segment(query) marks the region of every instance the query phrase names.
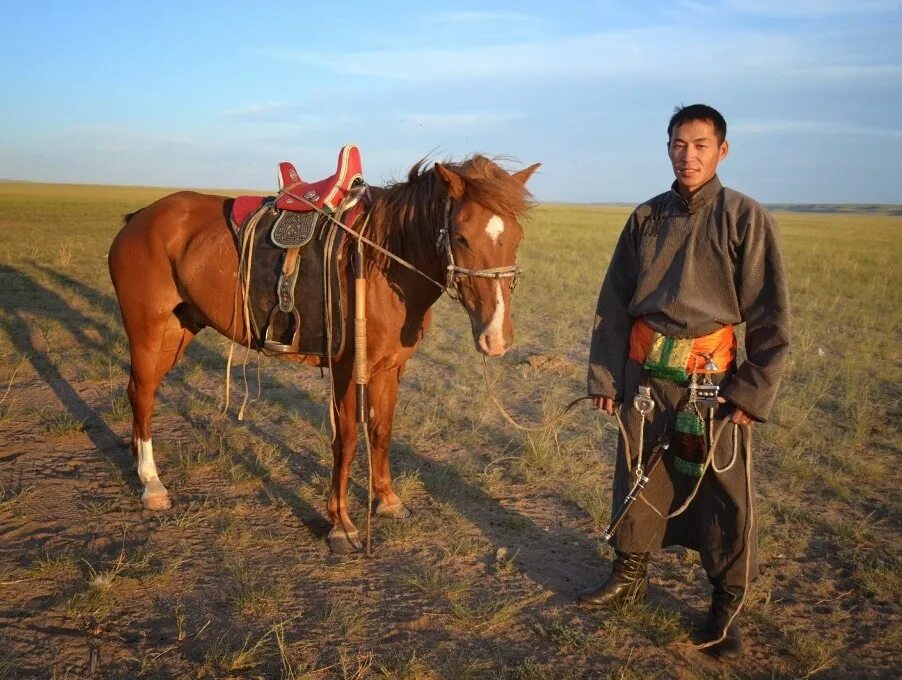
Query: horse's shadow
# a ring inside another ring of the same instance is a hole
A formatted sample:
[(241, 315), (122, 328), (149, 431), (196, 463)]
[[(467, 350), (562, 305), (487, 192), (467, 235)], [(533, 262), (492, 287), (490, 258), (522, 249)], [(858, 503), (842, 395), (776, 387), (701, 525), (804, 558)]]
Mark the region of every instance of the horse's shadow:
[[(122, 446), (122, 436), (112, 430), (101, 413), (85, 401), (62, 374), (53, 359), (51, 346), (41, 349), (32, 342), (29, 320), (24, 315), (49, 316), (60, 322), (80, 346), (89, 351), (106, 352), (121, 336), (121, 331), (76, 310), (59, 294), (42, 285), (25, 272), (0, 263), (0, 276), (16, 282), (16, 290), (0, 297), (0, 328), (10, 340), (14, 349), (25, 357), (43, 381), (50, 387), (69, 414), (85, 424), (84, 430), (97, 450), (116, 467), (135, 493), (140, 493), (140, 485), (134, 472), (134, 461), (127, 448)], [(70, 290), (99, 310), (111, 313), (117, 308), (115, 299), (85, 284), (51, 268), (35, 263), (35, 268), (48, 277), (63, 290)], [(269, 479), (270, 492), (288, 503), (301, 521), (316, 533), (324, 535), (328, 526), (322, 514), (291, 489)], [(162, 391), (158, 395), (158, 403), (178, 410), (185, 395), (203, 399), (207, 396), (180, 375), (174, 371), (170, 377), (176, 396), (167, 398)], [(221, 354), (196, 342), (188, 350), (183, 360), (189, 370), (192, 365), (210, 366), (224, 363)], [(256, 423), (248, 422), (246, 426), (252, 434), (272, 444), (280, 443)], [(308, 456), (305, 460), (304, 472), (328, 474), (329, 470)], [(181, 413), (189, 425), (202, 428), (210, 425), (201, 419)], [(126, 359), (110, 356), (111, 363), (124, 372), (129, 371)], [(294, 390), (292, 398), (305, 403), (310, 402), (310, 396), (301, 390)], [(239, 462), (249, 469), (252, 464), (248, 457), (239, 457)]]
[[(32, 326), (23, 314), (38, 317), (51, 317), (59, 320), (80, 346), (101, 352), (103, 341), (111, 339), (105, 328), (97, 324), (90, 318), (76, 311), (58, 294), (44, 287), (25, 272), (0, 263), (0, 276), (12, 284), (0, 298), (0, 327), (16, 351), (25, 357), (39, 376), (51, 389), (72, 416), (85, 422), (85, 432), (99, 451), (109, 451), (120, 438), (106, 424), (97, 411), (88, 404), (62, 375), (52, 356), (54, 351), (47, 336), (43, 334), (46, 346), (45, 350), (37, 347), (32, 339)], [(108, 459), (124, 473), (130, 469), (130, 458), (125, 455), (111, 455)], [(102, 339), (98, 342), (87, 335), (86, 331), (99, 332)]]
[[(392, 445), (396, 467), (419, 470), (426, 491), (435, 499), (449, 504), (463, 517), (471, 521), (493, 545), (513, 548), (518, 566), (530, 579), (566, 599), (577, 586), (585, 585), (585, 574), (591, 574), (598, 559), (594, 541), (581, 532), (556, 523), (560, 528), (550, 531), (538, 526), (532, 519), (503, 505), (481, 488), (468, 481), (450, 464), (428, 458), (397, 438)], [(73, 416), (87, 421), (86, 430), (93, 443), (131, 480), (132, 462), (130, 455), (117, 446), (122, 440), (105, 422), (102, 415), (85, 402), (56, 368), (47, 352), (37, 348), (29, 337), (28, 320), (21, 316), (22, 311), (43, 315), (59, 312), (59, 319), (80, 345), (90, 350), (103, 351), (121, 337), (121, 331), (75, 310), (59, 295), (43, 286), (26, 273), (0, 264), (0, 276), (19, 277), (30, 291), (24, 305), (14, 299), (2, 305), (6, 308), (1, 327), (12, 340), (17, 351), (28, 356), (28, 360)], [(314, 508), (287, 485), (268, 478), (264, 483), (271, 494), (286, 501), (302, 524), (317, 535), (323, 535), (329, 527), (320, 510)], [(113, 297), (50, 267), (35, 264), (36, 268), (62, 289), (71, 290), (96, 308), (114, 314), (118, 304)], [(243, 423), (252, 435), (271, 445), (277, 445), (292, 471), (301, 475), (330, 475), (331, 471), (312, 456), (292, 456), (275, 433), (250, 420)], [(224, 363), (221, 354), (196, 342), (189, 347), (183, 360), (189, 365), (211, 366)], [(311, 396), (299, 387), (269, 378), (268, 383), (279, 390), (278, 402), (292, 406), (311, 403)], [(175, 389), (165, 404), (176, 408), (185, 395), (207, 397), (175, 371), (166, 380)], [(300, 416), (318, 430), (327, 412), (324, 406), (301, 408)], [(182, 415), (188, 424), (198, 428), (206, 426), (205, 420)], [(506, 436), (500, 429), (488, 432), (490, 441), (502, 441)], [(239, 461), (249, 468), (257, 463), (239, 452)], [(122, 370), (127, 370), (127, 361), (113, 357), (112, 361)], [(89, 328), (102, 339), (94, 340), (84, 332)], [(363, 487), (355, 486), (355, 494), (365, 497)], [(131, 484), (137, 493), (139, 488), (136, 477)]]

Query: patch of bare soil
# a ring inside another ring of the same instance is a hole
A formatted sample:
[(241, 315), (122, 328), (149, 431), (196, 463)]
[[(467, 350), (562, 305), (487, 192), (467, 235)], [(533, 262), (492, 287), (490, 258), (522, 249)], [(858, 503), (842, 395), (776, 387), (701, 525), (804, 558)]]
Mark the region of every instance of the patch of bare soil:
[[(2, 316), (4, 333), (23, 362), (0, 409), (0, 678), (365, 678), (503, 678), (896, 677), (900, 636), (900, 602), (866, 594), (832, 544), (811, 536), (795, 543), (792, 555), (775, 552), (763, 541), (762, 576), (745, 618), (748, 655), (735, 665), (721, 666), (691, 648), (687, 635), (707, 607), (708, 588), (696, 557), (685, 551), (665, 551), (654, 563), (649, 604), (634, 611), (596, 612), (576, 608), (576, 593), (608, 576), (609, 553), (598, 546), (600, 522), (585, 509), (608, 503), (605, 487), (594, 504), (521, 475), (505, 426), (483, 427), (479, 447), (464, 443), (466, 427), (445, 440), (438, 425), (423, 436), (401, 433), (391, 451), (397, 489), (414, 514), (407, 521), (373, 520), (373, 557), (331, 555), (324, 539), (329, 527), (323, 512), (330, 473), (323, 381), (316, 370), (273, 369), (245, 423), (221, 414), (223, 348), (200, 343), (190, 347), (184, 363), (167, 378), (158, 401), (153, 441), (162, 478), (172, 494), (173, 508), (164, 512), (144, 511), (125, 438), (130, 431), (122, 337), (109, 317), (57, 309), (57, 328), (29, 322), (53, 300), (28, 308), (28, 290)], [(365, 531), (366, 471), (360, 456), (354, 472), (353, 516)], [(528, 364), (537, 371), (573, 370), (568, 360), (532, 358)], [(794, 528), (776, 502), (765, 513), (774, 527)]]

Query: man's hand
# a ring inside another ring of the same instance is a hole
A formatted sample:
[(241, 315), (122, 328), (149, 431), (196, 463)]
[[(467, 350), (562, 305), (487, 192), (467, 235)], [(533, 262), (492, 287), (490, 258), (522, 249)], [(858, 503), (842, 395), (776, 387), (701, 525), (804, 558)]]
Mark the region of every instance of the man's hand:
[[(754, 421), (747, 413), (737, 406), (731, 416), (731, 421), (736, 424), (740, 425), (751, 426)], [(727, 401), (724, 397), (718, 396), (717, 399), (719, 403), (725, 404)]]
[(614, 416), (616, 406), (613, 398), (603, 396), (593, 395), (592, 398), (594, 408), (605, 411), (609, 415)]

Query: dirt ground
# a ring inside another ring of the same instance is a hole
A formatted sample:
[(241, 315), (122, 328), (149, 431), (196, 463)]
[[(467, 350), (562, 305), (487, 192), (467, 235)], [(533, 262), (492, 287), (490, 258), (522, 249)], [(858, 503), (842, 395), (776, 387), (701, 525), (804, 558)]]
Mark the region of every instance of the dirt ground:
[[(689, 631), (703, 618), (710, 592), (696, 554), (668, 549), (653, 561), (649, 603), (634, 610), (599, 612), (576, 608), (575, 595), (608, 575), (610, 552), (599, 540), (609, 517), (614, 428), (604, 418), (583, 410), (552, 434), (526, 435), (513, 431), (487, 406), (465, 319), (449, 301), (438, 305), (436, 326), (403, 381), (391, 459), (397, 490), (413, 513), (407, 521), (373, 519), (373, 555), (332, 556), (326, 545), (325, 501), (331, 468), (326, 381), (317, 370), (266, 361), (260, 374), (261, 394), (242, 423), (235, 416), (244, 385), (240, 367), (232, 373), (233, 404), (222, 413), (226, 342), (211, 333), (202, 334), (160, 389), (153, 446), (174, 506), (166, 512), (145, 511), (128, 447), (127, 348), (102, 260), (111, 227), (104, 225), (95, 245), (61, 247), (52, 260), (7, 256), (0, 273), (0, 680), (27, 678), (851, 678), (899, 678), (902, 635), (898, 472), (898, 384), (879, 387), (888, 412), (878, 428), (862, 410), (857, 449), (810, 449), (819, 433), (852, 432), (857, 422), (818, 404), (816, 421), (805, 421), (808, 393), (827, 393), (796, 365), (785, 403), (756, 450), (762, 570), (743, 619), (748, 654), (736, 664), (718, 664), (692, 648)], [(555, 341), (573, 352), (542, 353), (562, 331), (550, 326), (545, 335), (529, 330), (498, 369), (500, 394), (530, 419), (543, 416), (544, 400), (563, 404), (583, 382), (583, 348), (564, 335)], [(353, 472), (352, 517), (366, 534), (366, 464), (359, 456)], [(805, 349), (800, 323), (798, 363), (820, 355)], [(257, 389), (254, 361), (247, 368), (251, 392)], [(527, 317), (522, 328), (539, 328), (539, 319)], [(583, 337), (582, 320), (576, 319), (573, 335)]]
[[(685, 632), (701, 619), (707, 593), (701, 571), (690, 554), (670, 551), (655, 564), (650, 604), (638, 614), (608, 615), (576, 609), (575, 593), (606, 575), (607, 565), (598, 555), (597, 528), (578, 507), (555, 495), (506, 481), (488, 489), (467, 479), (474, 460), (467, 450), (397, 448), (395, 467), (404, 497), (416, 515), (406, 522), (376, 519), (373, 556), (332, 556), (323, 539), (329, 528), (322, 509), (330, 467), (323, 459), (322, 410), (302, 385), (323, 391), (318, 372), (301, 369), (299, 387), (273, 386), (281, 401), (256, 403), (244, 424), (216, 412), (216, 371), (191, 376), (189, 368), (163, 389), (157, 425), (161, 471), (173, 495), (174, 508), (161, 514), (143, 510), (126, 438), (130, 422), (111, 413), (110, 389), (90, 378), (66, 378), (76, 365), (59, 365), (36, 338), (15, 382), (15, 412), (4, 420), (0, 464), (4, 500), (0, 515), (0, 572), (2, 579), (0, 678), (244, 677), (704, 677), (708, 676), (795, 677), (796, 669), (775, 664), (764, 630), (751, 629), (749, 654), (738, 667), (722, 667), (690, 648)], [(815, 555), (789, 570), (816, 570), (819, 587), (804, 601), (778, 587), (770, 597), (814, 630), (832, 620), (854, 620), (844, 644), (856, 647), (857, 657), (831, 663), (830, 677), (894, 677), (889, 643), (899, 638), (899, 607), (868, 602), (851, 591), (835, 594), (849, 575)], [(365, 491), (359, 483), (355, 515), (364, 529)], [(306, 423), (284, 414), (288, 402), (301, 403)], [(202, 365), (212, 351), (192, 351), (188, 365)], [(356, 480), (365, 479), (365, 468), (357, 465)], [(779, 560), (770, 566), (781, 580)]]

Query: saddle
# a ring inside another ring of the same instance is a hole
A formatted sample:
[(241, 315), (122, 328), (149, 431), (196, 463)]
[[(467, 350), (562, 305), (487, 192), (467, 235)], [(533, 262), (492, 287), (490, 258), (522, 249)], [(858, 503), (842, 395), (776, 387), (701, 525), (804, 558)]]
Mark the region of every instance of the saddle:
[(363, 182), (361, 159), (357, 145), (347, 145), (340, 149), (336, 172), (328, 178), (312, 183), (304, 182), (290, 162), (279, 163), (279, 183), (280, 195), (276, 203), (277, 209), (298, 212), (306, 212), (318, 209), (333, 212), (348, 197), (355, 184)]
[(359, 150), (354, 144), (341, 148), (336, 172), (328, 178), (315, 182), (304, 182), (292, 164), (285, 162), (279, 164), (279, 192), (276, 197), (242, 196), (234, 199), (230, 216), (239, 242), (242, 279), (247, 283), (246, 302), (255, 344), (265, 352), (328, 356), (340, 353), (344, 345), (344, 299), (346, 286), (340, 265), (345, 232), (335, 221), (351, 226), (363, 208), (364, 185)]

